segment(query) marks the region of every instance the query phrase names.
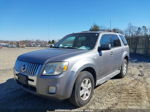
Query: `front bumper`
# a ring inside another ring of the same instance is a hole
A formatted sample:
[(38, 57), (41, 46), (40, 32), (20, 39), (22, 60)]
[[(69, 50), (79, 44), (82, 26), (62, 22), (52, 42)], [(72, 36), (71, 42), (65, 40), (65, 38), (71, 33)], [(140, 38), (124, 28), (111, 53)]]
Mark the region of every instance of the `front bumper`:
[[(56, 76), (44, 76), (40, 75), (34, 76), (29, 76), (15, 72), (14, 74), (14, 78), (19, 85), (25, 90), (31, 93), (44, 96), (52, 98), (61, 99), (65, 99), (69, 98), (72, 92), (72, 88), (69, 87), (71, 86), (67, 83), (71, 82), (68, 80), (69, 76), (67, 73), (64, 73), (60, 75)], [(23, 75), (27, 77), (27, 84), (24, 84), (20, 82), (18, 78), (19, 78), (19, 75)], [(50, 93), (49, 90), (50, 87), (55, 87), (56, 89), (54, 93)]]

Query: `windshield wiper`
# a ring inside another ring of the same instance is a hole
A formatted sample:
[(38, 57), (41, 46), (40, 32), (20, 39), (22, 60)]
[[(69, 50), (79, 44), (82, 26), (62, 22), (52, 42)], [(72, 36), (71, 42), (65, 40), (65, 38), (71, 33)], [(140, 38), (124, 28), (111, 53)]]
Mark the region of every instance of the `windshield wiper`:
[(62, 48), (71, 49), (75, 49), (77, 48), (71, 47), (64, 47)]
[(52, 48), (59, 48), (61, 47), (57, 47), (53, 46)]
[(54, 47), (56, 46), (52, 47), (53, 48), (58, 48), (69, 49), (76, 49), (78, 48), (70, 47)]

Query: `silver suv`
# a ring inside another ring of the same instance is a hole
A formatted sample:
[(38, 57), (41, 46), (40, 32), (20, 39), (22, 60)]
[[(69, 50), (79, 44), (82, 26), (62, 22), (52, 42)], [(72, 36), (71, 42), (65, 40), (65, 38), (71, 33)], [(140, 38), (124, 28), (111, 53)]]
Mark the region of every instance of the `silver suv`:
[(19, 56), (14, 67), (14, 73), (16, 82), (25, 90), (34, 94), (60, 99), (68, 99), (75, 105), (79, 107), (84, 105), (88, 103), (92, 97), (94, 88), (99, 85), (107, 81), (113, 77), (117, 75), (121, 78), (127, 74), (129, 55), (129, 48), (126, 40), (124, 36), (118, 33), (89, 31), (88, 32), (74, 33), (66, 36), (58, 42), (51, 48), (30, 52)]

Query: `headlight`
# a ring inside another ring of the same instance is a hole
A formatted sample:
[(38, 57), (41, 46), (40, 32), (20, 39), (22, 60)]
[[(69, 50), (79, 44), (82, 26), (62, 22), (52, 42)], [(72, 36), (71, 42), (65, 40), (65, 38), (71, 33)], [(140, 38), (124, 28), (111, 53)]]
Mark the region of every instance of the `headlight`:
[(43, 73), (43, 75), (58, 75), (62, 73), (68, 69), (68, 62), (57, 62), (55, 63), (48, 63), (45, 67)]

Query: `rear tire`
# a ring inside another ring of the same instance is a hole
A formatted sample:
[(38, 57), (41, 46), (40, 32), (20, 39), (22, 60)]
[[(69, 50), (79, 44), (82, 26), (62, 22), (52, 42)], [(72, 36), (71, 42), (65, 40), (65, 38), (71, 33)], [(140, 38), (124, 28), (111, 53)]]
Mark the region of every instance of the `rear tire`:
[(123, 78), (127, 75), (128, 67), (128, 63), (127, 59), (124, 59), (122, 64), (120, 74), (118, 76), (119, 78)]
[(84, 106), (85, 105), (89, 102), (92, 97), (94, 88), (94, 79), (91, 73), (90, 73), (86, 71), (82, 71), (77, 78), (75, 83), (71, 97), (69, 100), (72, 104), (78, 107)]

